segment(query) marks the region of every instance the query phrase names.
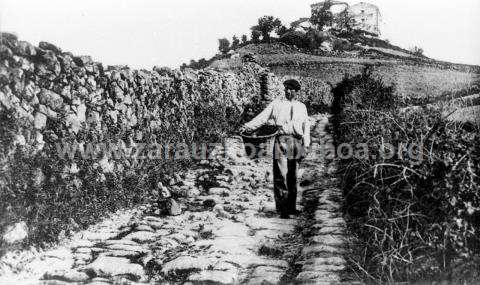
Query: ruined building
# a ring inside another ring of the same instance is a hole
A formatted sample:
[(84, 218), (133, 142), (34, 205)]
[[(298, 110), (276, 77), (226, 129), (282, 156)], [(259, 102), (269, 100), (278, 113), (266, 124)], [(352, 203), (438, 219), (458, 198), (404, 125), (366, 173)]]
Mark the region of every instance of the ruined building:
[[(329, 10), (334, 16), (338, 16), (341, 12), (347, 12), (349, 16), (352, 20), (352, 29), (364, 31), (376, 36), (380, 36), (380, 28), (381, 16), (379, 8), (375, 5), (368, 3), (362, 2), (355, 4), (351, 6), (348, 3), (339, 1), (329, 1), (332, 5)], [(316, 3), (311, 5), (312, 15), (323, 8), (327, 1)]]

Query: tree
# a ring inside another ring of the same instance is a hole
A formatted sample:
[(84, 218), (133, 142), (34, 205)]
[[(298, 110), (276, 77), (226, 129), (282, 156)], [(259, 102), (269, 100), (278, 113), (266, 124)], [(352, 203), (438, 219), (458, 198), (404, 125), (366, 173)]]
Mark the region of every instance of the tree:
[(258, 25), (252, 27), (252, 32), (255, 30), (260, 32), (262, 36), (262, 40), (266, 42), (270, 42), (270, 33), (276, 29), (282, 26), (281, 20), (272, 16), (264, 16), (258, 19)]
[(228, 39), (224, 38), (220, 39), (219, 40), (219, 51), (224, 54), (226, 54), (230, 49), (230, 43)]
[(331, 26), (333, 22), (333, 14), (330, 10), (332, 6), (333, 5), (331, 0), (326, 0), (321, 8), (312, 12), (312, 15), (310, 21), (317, 26), (318, 30), (323, 30), (323, 28), (327, 26)]
[(248, 40), (247, 35), (243, 34), (245, 35), (242, 35), (241, 39), (242, 43), (243, 44), (247, 43)]
[(240, 43), (240, 40), (239, 39), (235, 34), (232, 39), (232, 49), (237, 49)]
[(251, 34), (251, 38), (253, 43), (259, 43), (260, 41), (261, 32), (257, 30), (253, 29)]
[(298, 48), (309, 48), (310, 44), (309, 40), (305, 32), (295, 31), (287, 31), (280, 39), (280, 41), (288, 45), (295, 46)]
[(420, 57), (424, 55), (424, 51), (423, 48), (416, 46), (414, 46), (414, 47), (410, 49), (410, 52), (414, 54), (415, 55)]
[(276, 34), (280, 37), (281, 37), (286, 33), (289, 31), (284, 25), (281, 25), (275, 29)]
[(335, 24), (335, 28), (340, 31), (351, 31), (355, 23), (355, 19), (353, 17), (349, 12), (347, 8), (345, 10), (341, 12), (333, 18), (333, 23)]

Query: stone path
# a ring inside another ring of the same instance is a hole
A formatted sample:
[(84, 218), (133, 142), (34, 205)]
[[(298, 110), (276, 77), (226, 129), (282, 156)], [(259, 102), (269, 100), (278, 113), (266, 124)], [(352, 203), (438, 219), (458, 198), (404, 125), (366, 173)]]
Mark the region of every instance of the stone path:
[[(342, 254), (345, 223), (340, 212), (341, 193), (335, 188), (325, 189), (323, 150), (322, 145), (331, 140), (325, 132), (327, 118), (318, 115), (315, 119), (312, 149), (302, 167), (306, 169), (299, 195), (305, 192), (303, 203), (309, 208), (300, 216), (287, 220), (279, 219), (275, 211), (272, 184), (271, 164), (269, 160), (253, 161), (241, 155), (243, 146), (239, 139), (230, 139), (226, 155), (220, 152), (216, 154), (226, 159), (201, 163), (200, 167), (180, 175), (181, 182), (168, 187), (183, 209), (177, 216), (160, 216), (157, 205), (146, 205), (119, 215), (78, 234), (70, 241), (52, 250), (40, 253), (21, 254), (13, 253), (0, 259), (0, 284), (143, 284), (148, 283), (173, 284), (272, 284), (296, 282), (300, 283), (325, 284), (342, 281), (339, 273), (346, 268)], [(303, 242), (307, 243), (298, 255), (285, 253), (285, 248), (303, 248)]]
[[(342, 203), (343, 199), (342, 192), (338, 187), (338, 179), (335, 174), (337, 168), (334, 153), (333, 138), (325, 130), (328, 120), (324, 119), (319, 122), (314, 130), (316, 142), (321, 148), (314, 158), (309, 161), (303, 178), (312, 182), (305, 190), (305, 198), (312, 205), (314, 210), (310, 212), (311, 219), (310, 230), (301, 254), (302, 266), (301, 272), (295, 278), (296, 283), (303, 284), (360, 284), (349, 279), (346, 273), (347, 263), (344, 257), (347, 252), (346, 223), (342, 215)], [(320, 170), (318, 165), (322, 165), (322, 169)]]

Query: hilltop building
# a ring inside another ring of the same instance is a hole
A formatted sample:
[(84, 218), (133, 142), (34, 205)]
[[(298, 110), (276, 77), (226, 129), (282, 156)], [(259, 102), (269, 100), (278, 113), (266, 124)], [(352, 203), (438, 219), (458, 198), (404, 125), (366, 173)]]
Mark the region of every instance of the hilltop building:
[(375, 35), (380, 35), (380, 28), (381, 16), (379, 8), (375, 5), (369, 3), (362, 2), (352, 5), (349, 9), (349, 13), (354, 20), (354, 28), (360, 30), (368, 32)]
[[(375, 5), (369, 3), (363, 2), (358, 3), (351, 6), (348, 3), (334, 0), (329, 2), (332, 4), (330, 11), (334, 16), (338, 16), (340, 13), (347, 12), (348, 14), (353, 20), (352, 28), (358, 30), (364, 31), (369, 33), (375, 36), (379, 36), (381, 34), (380, 29), (381, 16), (379, 8)], [(312, 15), (322, 9), (326, 3), (326, 1), (317, 3), (311, 5)], [(329, 28), (335, 28), (334, 26)]]

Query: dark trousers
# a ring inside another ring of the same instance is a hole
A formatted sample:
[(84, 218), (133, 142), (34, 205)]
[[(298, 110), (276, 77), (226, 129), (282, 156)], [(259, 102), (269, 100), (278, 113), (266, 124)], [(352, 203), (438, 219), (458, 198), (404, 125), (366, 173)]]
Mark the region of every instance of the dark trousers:
[(274, 189), (274, 194), (277, 212), (283, 215), (287, 215), (295, 213), (296, 207), (298, 164), (304, 156), (304, 149), (302, 141), (303, 139), (288, 135), (280, 135), (275, 138), (275, 141), (273, 153), (273, 167)]

